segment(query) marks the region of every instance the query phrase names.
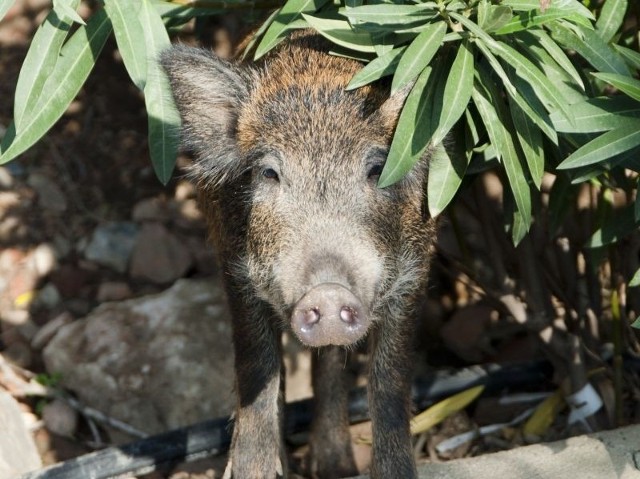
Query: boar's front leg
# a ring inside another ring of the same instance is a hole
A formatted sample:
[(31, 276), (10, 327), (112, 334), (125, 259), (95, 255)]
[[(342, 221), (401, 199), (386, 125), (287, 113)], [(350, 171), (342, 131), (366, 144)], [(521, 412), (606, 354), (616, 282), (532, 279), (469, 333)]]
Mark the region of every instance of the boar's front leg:
[(282, 446), (281, 431), (281, 401), (280, 386), (281, 362), (279, 332), (275, 329), (269, 309), (262, 304), (248, 305), (243, 302), (232, 286), (228, 285), (229, 301), (233, 316), (233, 335), (235, 355), (237, 402), (232, 443), (224, 479), (269, 479), (286, 475), (286, 457)]
[(312, 477), (320, 479), (331, 479), (357, 475), (357, 470), (353, 456), (349, 429), (348, 406), (348, 399), (349, 381), (345, 369), (347, 350), (336, 346), (327, 346), (313, 352), (312, 363), (313, 367), (314, 413), (310, 440), (311, 454), (311, 467)]
[(370, 412), (372, 420), (373, 437), (371, 477), (375, 479), (398, 478), (409, 479), (418, 478), (411, 443), (410, 428), (411, 398), (410, 400), (412, 372), (411, 364), (413, 345), (413, 320), (406, 318), (388, 320), (379, 325), (373, 336), (373, 348), (370, 367), (368, 392)]

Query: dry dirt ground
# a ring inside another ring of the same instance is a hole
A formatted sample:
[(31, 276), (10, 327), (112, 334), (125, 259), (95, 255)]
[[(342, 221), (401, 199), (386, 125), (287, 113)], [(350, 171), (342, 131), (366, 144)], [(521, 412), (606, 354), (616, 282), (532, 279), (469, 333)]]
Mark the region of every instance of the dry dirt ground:
[[(26, 377), (45, 372), (40, 354), (43, 327), (62, 315), (73, 321), (84, 316), (102, 302), (139, 296), (164, 290), (171, 283), (152, 279), (157, 272), (134, 273), (130, 270), (118, 271), (89, 260), (83, 252), (97, 227), (115, 221), (137, 221), (134, 211), (161, 205), (177, 213), (170, 232), (190, 247), (191, 262), (175, 276), (205, 277), (213, 271), (213, 261), (205, 246), (203, 221), (194, 203), (192, 189), (180, 174), (188, 159), (181, 156), (175, 177), (165, 188), (156, 180), (148, 157), (146, 116), (141, 96), (129, 80), (111, 38), (77, 100), (43, 140), (18, 159), (0, 168), (0, 355)], [(429, 365), (454, 367), (485, 361), (526, 361), (539, 356), (535, 342), (513, 326), (499, 325), (496, 311), (486, 305), (476, 304), (458, 283), (452, 282), (436, 264), (430, 297), (423, 307), (429, 319), (420, 334), (422, 348), (429, 348)], [(20, 0), (0, 24), (0, 136), (11, 120), (14, 88), (31, 36), (50, 6), (45, 0)], [(438, 460), (515, 446), (523, 441), (511, 429), (440, 455), (433, 448), (440, 438), (484, 424), (510, 421), (519, 407), (496, 406), (495, 398), (485, 398), (472, 410), (457, 415), (421, 439), (416, 447), (422, 457)], [(42, 400), (17, 395), (30, 422), (45, 465), (90, 452), (92, 435), (82, 418), (71, 439), (51, 433), (42, 420)], [(212, 460), (149, 476), (178, 479), (214, 477), (220, 473), (220, 460)], [(224, 38), (217, 29), (208, 38)], [(224, 41), (219, 48), (229, 48)]]

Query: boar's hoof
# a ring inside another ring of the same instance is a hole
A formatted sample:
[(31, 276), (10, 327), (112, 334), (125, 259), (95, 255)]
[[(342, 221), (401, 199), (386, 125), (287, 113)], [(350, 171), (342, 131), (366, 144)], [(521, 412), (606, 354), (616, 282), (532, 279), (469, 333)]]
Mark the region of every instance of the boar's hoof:
[(338, 283), (324, 283), (310, 289), (298, 302), (294, 308), (291, 320), (293, 331), (301, 341), (308, 346), (343, 345), (352, 344), (364, 336), (368, 328), (369, 321), (367, 312), (361, 302), (350, 290)]

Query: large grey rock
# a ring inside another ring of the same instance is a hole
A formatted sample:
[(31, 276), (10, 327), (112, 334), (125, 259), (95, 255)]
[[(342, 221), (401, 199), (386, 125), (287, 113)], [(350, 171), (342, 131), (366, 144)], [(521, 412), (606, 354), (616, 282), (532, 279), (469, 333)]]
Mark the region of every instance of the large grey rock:
[(19, 406), (12, 396), (5, 392), (0, 390), (0, 478), (9, 478), (16, 477), (20, 474), (41, 468), (42, 464), (32, 437), (25, 425)]
[(82, 402), (147, 433), (155, 433), (211, 418), (230, 414), (232, 408), (233, 362), (230, 321), (222, 289), (216, 280), (180, 280), (171, 288), (160, 294), (114, 303), (105, 303), (85, 318), (62, 327), (42, 352), (48, 372), (62, 374), (64, 386), (74, 391)]

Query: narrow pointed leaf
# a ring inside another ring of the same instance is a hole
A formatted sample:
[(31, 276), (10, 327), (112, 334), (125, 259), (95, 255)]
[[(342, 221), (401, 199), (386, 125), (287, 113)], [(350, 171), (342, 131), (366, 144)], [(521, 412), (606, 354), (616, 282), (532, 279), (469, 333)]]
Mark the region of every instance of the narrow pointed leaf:
[[(522, 223), (526, 225), (527, 231), (531, 220), (531, 193), (523, 167), (514, 144), (514, 140), (505, 124), (504, 115), (493, 105), (500, 106), (500, 99), (495, 95), (491, 95), (491, 101), (474, 88), (472, 98), (483, 120), (491, 141), (495, 148), (503, 164), (516, 205), (518, 211), (522, 216)], [(483, 85), (490, 90), (495, 87), (490, 83), (484, 80)]]
[(628, 5), (627, 0), (606, 0), (602, 7), (600, 14), (596, 23), (596, 33), (601, 37), (604, 42), (610, 42), (623, 24)]
[(98, 56), (111, 31), (111, 24), (105, 12), (99, 9), (89, 20), (86, 26), (81, 26), (64, 45), (55, 67), (44, 87), (37, 107), (37, 111), (23, 127), (20, 133), (13, 139), (7, 134), (3, 140), (0, 156), (0, 164), (8, 162), (31, 146), (41, 138), (62, 115), (81, 88), (93, 67)]
[(586, 133), (599, 132), (611, 130), (625, 125), (636, 118), (640, 118), (640, 103), (634, 102), (623, 96), (619, 95), (614, 97), (605, 97), (589, 99), (571, 106), (574, 117), (574, 123), (571, 123), (562, 115), (557, 112), (552, 113), (550, 117), (554, 127), (558, 132), (575, 133)]
[(60, 17), (66, 17), (70, 19), (74, 22), (85, 25), (84, 21), (77, 12), (77, 7), (79, 3), (77, 0), (53, 0), (53, 4), (54, 10)]
[(581, 38), (570, 29), (560, 24), (555, 24), (548, 26), (551, 30), (553, 38), (567, 48), (574, 50), (600, 72), (617, 73), (623, 75), (629, 75), (630, 73), (624, 60), (618, 52), (606, 42), (594, 31), (576, 26), (573, 27), (580, 32)]
[(428, 208), (431, 216), (436, 217), (446, 208), (455, 195), (461, 184), (468, 164), (467, 156), (463, 154), (455, 154), (450, 156), (442, 144), (440, 144), (434, 150), (429, 162), (429, 171), (427, 189)]
[(472, 54), (468, 41), (463, 41), (460, 45), (455, 59), (450, 70), (444, 90), (442, 104), (442, 111), (437, 128), (430, 140), (432, 144), (439, 144), (465, 111), (469, 102), (473, 88), (474, 70), (473, 52)]
[(340, 11), (341, 15), (345, 16), (352, 22), (356, 24), (361, 23), (372, 23), (380, 25), (388, 24), (399, 25), (409, 22), (413, 22), (433, 17), (437, 13), (436, 9), (425, 8), (419, 5), (383, 4), (376, 4), (372, 5), (365, 5)]
[(515, 102), (510, 102), (510, 110), (516, 134), (534, 184), (539, 191), (541, 184), (544, 171), (544, 152), (541, 132)]
[(489, 5), (486, 10), (486, 13), (482, 20), (478, 19), (478, 25), (484, 30), (488, 32), (494, 32), (498, 30), (508, 23), (513, 17), (512, 9), (510, 7), (501, 5)]
[(557, 63), (574, 81), (578, 85), (584, 90), (584, 84), (580, 75), (561, 47), (542, 29), (533, 29), (520, 34), (524, 36), (530, 35), (534, 37), (537, 41)]
[(635, 100), (640, 101), (640, 81), (630, 76), (622, 75), (611, 73), (600, 73), (594, 72), (592, 75), (610, 84), (619, 90), (628, 95)]
[[(633, 276), (629, 282), (628, 286), (631, 287), (633, 287), (640, 286), (640, 269), (638, 269)], [(636, 221), (638, 221), (637, 218)]]
[(426, 86), (431, 76), (432, 68), (427, 66), (418, 77), (408, 96), (399, 118), (386, 163), (379, 180), (378, 186), (384, 188), (400, 180), (420, 158), (422, 151), (414, 151), (414, 135), (421, 134), (416, 126), (420, 117), (426, 114), (429, 91)]
[(523, 427), (523, 433), (525, 437), (533, 436), (540, 437), (546, 433), (553, 423), (558, 414), (566, 405), (563, 398), (562, 390), (558, 389), (555, 393), (549, 396), (541, 403), (537, 406), (533, 414), (526, 422)]
[[(558, 139), (556, 131), (553, 126), (549, 115), (535, 93), (532, 87), (524, 80), (516, 76), (514, 72), (509, 74), (513, 77), (513, 83), (516, 87), (514, 92), (508, 91), (510, 99), (515, 102), (518, 106), (540, 130), (551, 141), (556, 145), (558, 144)], [(562, 114), (558, 113), (558, 115), (568, 121)]]
[(415, 435), (427, 431), (434, 426), (453, 414), (461, 410), (478, 397), (484, 391), (484, 386), (480, 385), (466, 390), (449, 397), (435, 404), (414, 417), (411, 422), (411, 433)]
[(632, 49), (628, 48), (622, 46), (617, 44), (613, 44), (614, 49), (618, 52), (631, 67), (636, 70), (640, 70), (640, 53)]
[(538, 9), (522, 12), (514, 17), (495, 32), (495, 34), (502, 35), (516, 32), (532, 28), (538, 26), (560, 19), (574, 17), (574, 19), (581, 19), (583, 18), (569, 11), (558, 8), (549, 8), (542, 12)]
[(379, 79), (385, 76), (393, 74), (396, 70), (402, 55), (406, 48), (407, 47), (401, 47), (392, 50), (381, 56), (373, 60), (361, 69), (351, 80), (346, 89), (349, 90), (355, 89)]
[(180, 124), (179, 114), (173, 102), (167, 77), (157, 61), (159, 54), (170, 46), (170, 41), (162, 20), (159, 14), (154, 8), (150, 0), (142, 0), (139, 15), (139, 20), (143, 29), (147, 52), (147, 79), (144, 91), (145, 101), (148, 117), (148, 135), (151, 158), (158, 179), (165, 185), (171, 177), (175, 164), (178, 148), (178, 135)]
[(254, 57), (256, 59), (260, 58), (283, 40), (290, 27), (290, 24), (299, 17), (303, 13), (311, 13), (315, 12), (323, 6), (329, 0), (289, 0), (283, 6), (265, 33), (256, 50)]
[[(589, 9), (584, 6), (579, 0), (553, 0), (552, 4), (554, 8), (561, 9), (570, 12), (578, 14), (587, 19), (591, 20), (595, 20), (595, 19)], [(502, 0), (502, 4), (510, 7), (516, 11), (527, 11), (540, 8), (540, 0)]]
[(323, 36), (334, 43), (343, 47), (363, 52), (375, 53), (376, 51), (370, 34), (364, 33), (354, 32), (347, 21), (323, 18), (309, 15), (303, 13), (302, 15), (309, 25), (317, 31)]
[(396, 92), (416, 78), (419, 74), (430, 62), (440, 47), (446, 31), (446, 26), (445, 22), (438, 22), (431, 25), (416, 37), (412, 43), (407, 48), (399, 62), (398, 67), (393, 79), (391, 90), (392, 94)]
[(497, 53), (504, 60), (516, 71), (517, 75), (527, 81), (534, 89), (539, 98), (552, 110), (559, 109), (572, 122), (572, 116), (570, 106), (566, 103), (565, 99), (556, 86), (550, 82), (546, 76), (530, 61), (516, 50), (504, 43), (500, 43)]
[[(16, 130), (19, 134), (23, 130), (23, 126), (33, 115), (44, 85), (51, 74), (57, 62), (62, 46), (70, 28), (70, 19), (65, 17), (59, 17), (57, 13), (53, 11), (47, 15), (45, 20), (36, 32), (21, 68), (16, 87), (14, 107), (14, 119)], [(75, 2), (79, 5), (79, 0)]]
[(607, 132), (599, 136), (581, 147), (562, 162), (558, 167), (560, 169), (574, 168), (594, 164), (612, 157), (640, 145), (640, 122), (634, 121), (626, 124), (616, 129)]
[(147, 68), (147, 63), (146, 46), (144, 32), (138, 18), (138, 13), (141, 5), (139, 0), (110, 0), (105, 2), (105, 8), (112, 22), (117, 44), (125, 66), (129, 75), (133, 82), (140, 90), (144, 90), (146, 80)]

